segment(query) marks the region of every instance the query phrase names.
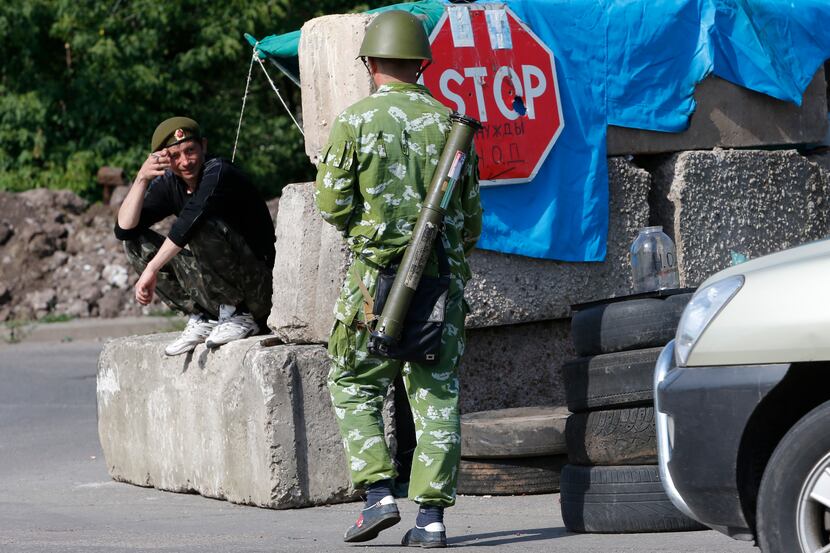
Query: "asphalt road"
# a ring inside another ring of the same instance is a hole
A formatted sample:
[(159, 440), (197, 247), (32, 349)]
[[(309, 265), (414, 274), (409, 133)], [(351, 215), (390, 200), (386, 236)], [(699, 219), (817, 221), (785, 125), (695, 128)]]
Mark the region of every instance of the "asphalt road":
[[(398, 549), (399, 538), (414, 519), (415, 508), (407, 502), (401, 502), (404, 521), (365, 546), (346, 546), (340, 536), (355, 515), (357, 504), (284, 511), (239, 506), (194, 495), (175, 494), (113, 482), (109, 477), (97, 437), (95, 391), (96, 362), (102, 343), (91, 341), (60, 343), (26, 343), (0, 346), (0, 552), (247, 552), (314, 552)], [(611, 535), (583, 535), (566, 532), (559, 512), (558, 495), (499, 498), (460, 497), (457, 506), (446, 513), (451, 546), (476, 551), (619, 553), (665, 553), (669, 552), (708, 553), (758, 552), (751, 544), (734, 541), (713, 531), (665, 534)]]

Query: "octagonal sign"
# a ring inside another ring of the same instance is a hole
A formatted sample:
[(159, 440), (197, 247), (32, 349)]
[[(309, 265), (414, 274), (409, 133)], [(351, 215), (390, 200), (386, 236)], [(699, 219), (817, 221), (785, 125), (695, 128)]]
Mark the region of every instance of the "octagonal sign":
[(476, 136), (476, 148), (479, 158), (481, 185), (498, 185), (528, 182), (534, 178), (564, 127), (553, 52), (504, 4), (482, 4), (477, 5), (450, 5), (436, 26), (430, 38), (434, 61), (423, 74), (423, 82), (437, 99), (455, 111), (478, 119), (484, 127)]

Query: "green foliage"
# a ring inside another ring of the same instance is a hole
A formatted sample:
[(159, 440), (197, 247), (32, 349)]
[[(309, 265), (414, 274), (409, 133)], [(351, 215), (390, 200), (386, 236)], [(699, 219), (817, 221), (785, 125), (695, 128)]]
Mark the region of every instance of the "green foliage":
[[(0, 3), (0, 152), (0, 190), (23, 190), (36, 187), (68, 188), (94, 201), (100, 194), (94, 175), (101, 165), (121, 166), (133, 176), (148, 153), (150, 137), (157, 123), (173, 115), (188, 115), (200, 122), (209, 139), (209, 152), (230, 158), (251, 54), (243, 32), (259, 37), (296, 30), (309, 18), (328, 13), (340, 13), (391, 4), (396, 0), (373, 1), (370, 6), (355, 0), (319, 0), (312, 2), (285, 0), (262, 2), (195, 0), (109, 0), (6, 0)], [(312, 180), (314, 171), (304, 153), (303, 139), (278, 101), (261, 71), (255, 68), (236, 160), (268, 198), (277, 194), (286, 183)], [(299, 89), (288, 79), (268, 68), (292, 110), (299, 115), (300, 105)]]
[(54, 323), (67, 322), (72, 320), (76, 317), (65, 313), (61, 314), (50, 313), (37, 320), (40, 323)]

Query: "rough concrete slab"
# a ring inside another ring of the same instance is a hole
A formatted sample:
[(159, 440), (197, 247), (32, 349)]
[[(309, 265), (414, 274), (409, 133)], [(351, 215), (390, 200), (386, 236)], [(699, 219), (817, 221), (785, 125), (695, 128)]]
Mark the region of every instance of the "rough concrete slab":
[(662, 153), (723, 147), (735, 148), (808, 143), (820, 141), (827, 131), (827, 93), (824, 68), (820, 68), (803, 95), (801, 107), (739, 86), (714, 76), (708, 77), (698, 85), (695, 91), (696, 109), (691, 118), (689, 128), (682, 133), (667, 133), (612, 126), (608, 127), (607, 146), (609, 155)]
[(236, 341), (211, 352), (200, 346), (191, 354), (171, 358), (163, 356), (163, 347), (176, 335), (163, 334), (146, 337), (130, 337), (109, 342), (100, 355), (97, 378), (98, 418), (99, 435), (110, 475), (116, 480), (178, 492), (192, 492), (233, 502), (281, 509), (345, 501), (351, 497), (342, 446), (325, 383), (328, 361), (324, 348), (317, 346), (291, 346), (261, 347), (258, 338)]
[(828, 231), (827, 199), (828, 183), (823, 178), (819, 164), (811, 162), (794, 150), (770, 151), (733, 150), (683, 152), (672, 156), (654, 172), (654, 217), (675, 240), (681, 286), (696, 286), (712, 274), (731, 265), (731, 251), (753, 258), (824, 237)]
[[(569, 317), (571, 304), (630, 293), (631, 283), (628, 250), (640, 227), (647, 226), (649, 218), (648, 196), (651, 175), (622, 158), (609, 158), (610, 214), (606, 262), (599, 263), (573, 263), (542, 260), (481, 250), (475, 251), (471, 258), (474, 276), (467, 289), (466, 296), (472, 310), (467, 319), (468, 328), (487, 327)], [(349, 259), (341, 237), (313, 209), (313, 184), (294, 184), (285, 188), (276, 229), (277, 233), (273, 307), (268, 323), (274, 333), (288, 343), (326, 343), (333, 320), (332, 309)]]
[(325, 343), (334, 320), (333, 306), (346, 272), (348, 251), (340, 233), (332, 226), (324, 222), (314, 204), (313, 183), (288, 185), (283, 189), (280, 212), (275, 224), (276, 240), (276, 260), (273, 272), (273, 286), (272, 309), (267, 325), (284, 343)]
[(466, 330), (467, 346), (459, 370), (461, 384), (460, 407), (462, 413), (486, 410), (541, 405), (561, 405), (565, 403), (564, 388), (561, 373), (562, 364), (576, 356), (571, 339), (569, 318), (498, 327), (470, 329)]
[(825, 190), (830, 191), (830, 150), (823, 150), (820, 152), (807, 155), (806, 158), (812, 163), (818, 165), (820, 172), (825, 184)]
[(356, 59), (366, 28), (373, 16), (361, 14), (323, 16), (307, 21), (302, 27), (298, 53), (299, 57), (303, 119), (306, 153), (314, 164), (328, 138), (331, 121), (348, 106), (370, 94), (372, 90), (372, 82), (362, 62)]
[(627, 294), (631, 291), (631, 273), (629, 259), (629, 248), (639, 229), (649, 224), (648, 194), (651, 181), (648, 173), (622, 158), (610, 158), (608, 162), (609, 172), (609, 228), (606, 260), (601, 263), (576, 263), (541, 260), (480, 250), (475, 252), (471, 259), (474, 276), (466, 291), (466, 297), (472, 308), (467, 320), (467, 327), (475, 328), (563, 318), (570, 316), (570, 304)]

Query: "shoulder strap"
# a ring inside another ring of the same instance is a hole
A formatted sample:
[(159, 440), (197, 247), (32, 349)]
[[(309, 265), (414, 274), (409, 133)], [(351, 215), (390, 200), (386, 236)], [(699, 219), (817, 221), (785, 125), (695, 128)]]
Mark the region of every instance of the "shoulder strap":
[(351, 267), (352, 274), (357, 282), (364, 299), (363, 305), (364, 319), (367, 324), (375, 320), (376, 318), (373, 312), (374, 310), (374, 301), (362, 279), (358, 273), (354, 264), (352, 264)]

